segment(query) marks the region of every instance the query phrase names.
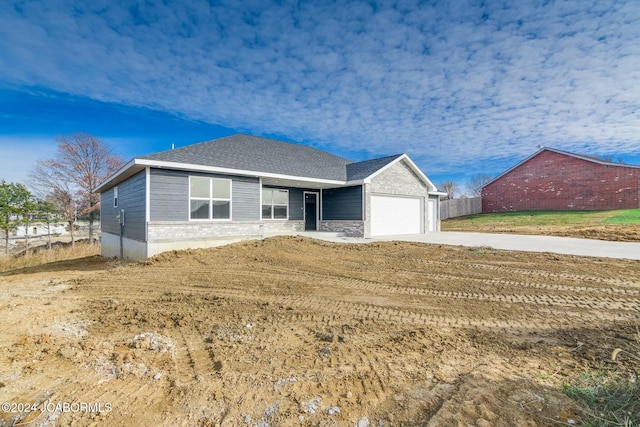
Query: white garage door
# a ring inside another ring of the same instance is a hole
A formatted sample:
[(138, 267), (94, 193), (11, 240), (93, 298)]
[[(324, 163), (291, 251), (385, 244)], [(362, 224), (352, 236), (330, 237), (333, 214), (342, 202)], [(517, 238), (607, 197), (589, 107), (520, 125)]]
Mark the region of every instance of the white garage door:
[(418, 198), (371, 195), (371, 235), (374, 236), (398, 234), (417, 234), (422, 232), (421, 210), (422, 199)]

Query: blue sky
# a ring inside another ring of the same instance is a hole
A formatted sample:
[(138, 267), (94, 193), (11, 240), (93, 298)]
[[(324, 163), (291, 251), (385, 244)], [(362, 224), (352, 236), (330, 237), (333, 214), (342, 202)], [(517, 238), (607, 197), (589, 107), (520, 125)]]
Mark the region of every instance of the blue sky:
[(243, 1), (130, 2), (57, 0), (0, 2), (0, 178), (23, 182), (36, 159), (52, 157), (57, 145), (54, 136), (79, 131), (91, 133), (107, 141), (126, 158), (241, 132), (304, 143), (356, 160), (406, 152), (436, 184), (450, 178), (463, 185), (470, 176), (481, 173), (495, 176), (545, 146), (640, 164), (640, 3), (636, 1), (414, 1), (382, 2), (257, 0)]

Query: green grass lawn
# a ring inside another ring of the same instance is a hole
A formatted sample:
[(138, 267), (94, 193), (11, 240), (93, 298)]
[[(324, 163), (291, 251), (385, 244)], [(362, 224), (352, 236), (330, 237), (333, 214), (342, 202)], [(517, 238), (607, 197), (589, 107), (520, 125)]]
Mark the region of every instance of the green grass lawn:
[(522, 226), (594, 226), (607, 224), (614, 225), (640, 225), (640, 209), (632, 209), (630, 210), (595, 211), (528, 211), (478, 214), (463, 217), (453, 218), (443, 221), (443, 229), (448, 226), (457, 227), (462, 226), (477, 227), (500, 224), (500, 225), (517, 227)]
[(631, 225), (635, 225), (640, 224), (640, 209), (632, 209), (634, 210), (611, 211), (616, 214), (608, 218), (603, 221), (604, 224), (612, 224)]

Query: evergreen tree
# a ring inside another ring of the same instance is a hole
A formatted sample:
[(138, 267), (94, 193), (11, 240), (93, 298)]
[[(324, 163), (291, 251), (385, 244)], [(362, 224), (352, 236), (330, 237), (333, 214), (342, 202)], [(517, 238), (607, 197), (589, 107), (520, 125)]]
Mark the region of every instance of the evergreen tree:
[(3, 180), (0, 183), (0, 228), (5, 234), (5, 252), (9, 253), (9, 241), (10, 233), (28, 220), (29, 213), (34, 209), (32, 203), (33, 197), (23, 184), (8, 183)]

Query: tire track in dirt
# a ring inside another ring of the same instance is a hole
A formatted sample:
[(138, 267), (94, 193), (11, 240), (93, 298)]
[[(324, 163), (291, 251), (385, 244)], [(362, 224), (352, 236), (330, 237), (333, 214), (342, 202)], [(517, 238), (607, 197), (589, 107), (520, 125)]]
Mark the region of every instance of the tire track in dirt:
[[(640, 300), (631, 296), (637, 294), (636, 289), (628, 290), (632, 295), (619, 293), (617, 288), (603, 288), (597, 289), (556, 284), (544, 284), (524, 282), (494, 278), (487, 279), (469, 278), (469, 291), (439, 289), (435, 287), (404, 286), (311, 271), (293, 271), (289, 268), (270, 266), (261, 266), (258, 280), (255, 271), (240, 272), (226, 268), (216, 271), (215, 280), (211, 279), (211, 270), (200, 267), (190, 270), (188, 280), (181, 280), (181, 284), (176, 286), (176, 291), (182, 292), (186, 290), (200, 294), (214, 294), (220, 297), (266, 302), (340, 316), (354, 315), (359, 318), (418, 325), (427, 325), (472, 328), (531, 330), (538, 328), (546, 330), (562, 327), (579, 327), (585, 323), (609, 321), (637, 321), (640, 317)], [(525, 311), (517, 311), (510, 317), (502, 315), (496, 317), (489, 312), (481, 312), (482, 305), (487, 303), (526, 307)], [(450, 305), (449, 301), (466, 301), (471, 305), (460, 313), (443, 314)], [(552, 290), (562, 292), (558, 294), (547, 292), (536, 294), (528, 293), (533, 289)], [(297, 296), (290, 288), (310, 290), (306, 296)], [(451, 275), (433, 274), (441, 280), (449, 279)], [(413, 309), (407, 309), (405, 300), (412, 301)], [(331, 293), (342, 296), (343, 301), (337, 301)], [(249, 288), (239, 285), (254, 282)], [(477, 291), (489, 288), (497, 292)], [(186, 362), (192, 364), (187, 357)]]
[(173, 358), (175, 373), (175, 381), (178, 386), (183, 386), (188, 385), (205, 380), (209, 377), (215, 375), (220, 368), (216, 363), (212, 353), (205, 345), (205, 338), (201, 332), (197, 329), (183, 327), (179, 329), (179, 343), (174, 351)]
[[(545, 330), (561, 327), (580, 327), (588, 323), (639, 321), (637, 302), (633, 302), (627, 307), (628, 301), (609, 298), (602, 300), (584, 297), (557, 297), (521, 295), (498, 295), (454, 292), (417, 288), (412, 288), (404, 293), (402, 288), (385, 286), (378, 283), (356, 281), (346, 285), (344, 280), (334, 280), (322, 284), (326, 293), (312, 294), (306, 296), (273, 294), (242, 288), (221, 288), (206, 286), (183, 286), (175, 291), (188, 291), (194, 294), (209, 295), (213, 292), (219, 297), (235, 300), (247, 300), (308, 310), (319, 313), (329, 313), (329, 319), (335, 320), (346, 316), (417, 325), (428, 325), (471, 328), (533, 330), (537, 328)], [(339, 301), (329, 292), (328, 287), (336, 287), (342, 290), (351, 288), (367, 293), (367, 299), (390, 297), (397, 295), (410, 297), (418, 307), (409, 310), (396, 307), (408, 305), (390, 299), (383, 305), (353, 300), (353, 296), (343, 295)], [(487, 302), (503, 305), (521, 305), (530, 309), (517, 312), (509, 317), (501, 316), (497, 319), (484, 309)], [(466, 301), (472, 304), (460, 313), (441, 314), (447, 311), (451, 300)], [(312, 313), (308, 315), (293, 314), (291, 320), (320, 321), (319, 317)]]
[[(317, 284), (328, 285), (343, 289), (355, 289), (369, 293), (388, 294), (413, 295), (447, 299), (462, 299), (478, 301), (484, 301), (513, 304), (524, 304), (540, 306), (558, 306), (570, 308), (582, 308), (592, 310), (626, 310), (640, 313), (640, 300), (636, 298), (615, 298), (608, 296), (593, 296), (581, 295), (580, 292), (587, 289), (575, 289), (565, 286), (561, 289), (557, 286), (550, 285), (538, 287), (543, 289), (554, 290), (572, 291), (572, 295), (553, 294), (549, 293), (541, 294), (509, 293), (523, 290), (521, 285), (512, 286), (513, 281), (470, 279), (466, 279), (477, 282), (471, 288), (477, 287), (481, 284), (483, 288), (500, 290), (504, 293), (499, 293), (454, 291), (425, 287), (402, 286), (371, 281), (318, 273), (304, 272), (305, 283), (309, 277)], [(264, 273), (265, 277), (270, 275), (275, 280), (279, 279), (286, 270), (268, 274)], [(530, 284), (524, 284), (526, 288)], [(237, 278), (238, 274), (233, 275)]]
[[(218, 292), (224, 297), (239, 300), (266, 301), (288, 307), (318, 312), (331, 313), (333, 320), (352, 317), (400, 324), (440, 326), (463, 328), (513, 329), (524, 330), (548, 330), (575, 324), (564, 320), (559, 314), (566, 312), (558, 312), (558, 316), (552, 316), (552, 319), (545, 319), (544, 323), (539, 323), (534, 319), (526, 318), (521, 321), (492, 319), (487, 318), (481, 319), (464, 318), (459, 316), (447, 316), (380, 306), (371, 304), (359, 303), (321, 299), (316, 297), (290, 296), (257, 296), (240, 290), (236, 291), (226, 289)], [(296, 320), (313, 321), (316, 317), (312, 314), (301, 315), (294, 314), (288, 317), (292, 321)], [(589, 320), (602, 320), (600, 315), (589, 316)]]
[[(605, 286), (619, 286), (631, 289), (619, 289), (620, 293), (627, 290), (638, 293), (638, 284), (640, 280), (640, 275), (633, 271), (624, 271), (626, 276), (637, 276), (632, 279), (628, 278), (624, 278), (616, 274), (616, 277), (591, 276), (587, 275), (560, 271), (553, 271), (545, 269), (538, 269), (535, 264), (524, 267), (517, 267), (505, 262), (495, 263), (473, 263), (461, 262), (456, 263), (434, 259), (423, 260), (425, 269), (430, 269), (433, 267), (439, 267), (443, 270), (448, 271), (462, 271), (469, 272), (469, 269), (492, 271), (497, 272), (504, 276), (509, 275), (520, 275), (527, 278), (538, 277), (548, 280), (555, 281), (561, 281), (566, 280), (578, 283), (592, 282), (595, 287), (587, 287), (588, 290), (598, 290), (598, 285)], [(455, 277), (460, 277), (453, 273), (435, 273), (435, 275), (443, 274), (444, 276)], [(414, 270), (422, 274), (422, 270)], [(522, 264), (518, 262), (515, 264)]]
[[(426, 273), (419, 271), (409, 271), (415, 274), (415, 281), (419, 283), (428, 284), (422, 280), (428, 278), (440, 282), (449, 284), (454, 283), (467, 283), (471, 282), (481, 285), (508, 285), (516, 289), (523, 288), (529, 288), (548, 291), (581, 292), (599, 293), (616, 295), (620, 294), (634, 296), (640, 296), (640, 290), (635, 282), (627, 282), (626, 285), (613, 280), (605, 287), (592, 287), (580, 286), (592, 276), (585, 276), (577, 280), (575, 285), (564, 285), (556, 283), (548, 283), (534, 282), (530, 281), (531, 274), (522, 274), (530, 280), (517, 280), (502, 278), (480, 278), (467, 276), (463, 277), (454, 274), (434, 273)], [(618, 288), (612, 286), (633, 286), (629, 288)]]
[[(106, 391), (94, 397), (98, 401), (111, 403), (113, 410), (123, 415), (133, 416), (136, 415), (136, 408), (146, 408), (150, 413), (154, 413), (154, 407), (161, 407), (166, 400), (166, 390), (156, 384), (150, 383), (142, 382), (137, 378), (133, 377), (118, 380), (118, 393), (114, 393)], [(87, 395), (86, 390), (81, 394)]]
[(189, 345), (184, 333), (180, 331), (179, 339), (181, 340), (177, 343), (173, 358), (175, 377), (174, 379), (177, 386), (188, 385), (194, 383), (197, 379), (197, 374), (194, 368), (195, 364), (193, 358), (189, 349)]
[(604, 288), (587, 287), (575, 285), (570, 286), (550, 283), (538, 283), (523, 281), (517, 281), (506, 279), (490, 279), (492, 280), (485, 282), (492, 285), (501, 285), (505, 284), (517, 288), (529, 288), (539, 290), (549, 291), (570, 292), (574, 293), (583, 292), (619, 295), (640, 296), (640, 290), (636, 289), (622, 289), (610, 287)]
[(534, 295), (530, 294), (518, 295), (512, 294), (508, 295), (485, 293), (454, 291), (424, 288), (395, 286), (355, 280), (331, 280), (338, 286), (358, 289), (369, 292), (387, 292), (411, 295), (416, 295), (450, 299), (465, 299), (481, 301), (488, 301), (514, 304), (519, 303), (548, 306), (553, 305), (568, 307), (574, 307), (591, 309), (640, 311), (640, 302), (636, 299), (632, 300), (583, 296), (555, 295), (551, 294), (543, 295)]
[[(638, 281), (631, 280), (627, 280), (620, 278), (609, 278), (598, 276), (599, 277), (562, 272), (557, 272), (546, 270), (541, 270), (533, 267), (531, 268), (503, 267), (502, 265), (484, 264), (475, 263), (464, 266), (474, 268), (501, 272), (502, 274), (507, 273), (519, 274), (525, 277), (530, 277), (532, 276), (544, 278), (548, 280), (568, 280), (580, 283), (591, 282), (595, 285), (600, 283), (611, 286), (627, 286), (637, 289)], [(591, 290), (594, 289), (590, 287), (587, 289)]]
[[(579, 295), (585, 292), (596, 294), (601, 293), (606, 295), (625, 296), (640, 296), (640, 288), (638, 288), (637, 283), (629, 282), (635, 286), (631, 288), (620, 288), (611, 286), (605, 287), (589, 287), (577, 285), (565, 285), (554, 283), (537, 283), (529, 281), (516, 281), (504, 278), (480, 278), (440, 273), (428, 273), (408, 270), (416, 276), (413, 280), (406, 279), (415, 283), (427, 285), (442, 283), (446, 289), (450, 289), (453, 283), (460, 284), (467, 287), (480, 287), (496, 291), (519, 292), (529, 288), (540, 290), (559, 292), (568, 292), (574, 295)], [(332, 281), (343, 279), (361, 283), (382, 286), (388, 288), (395, 287), (399, 289), (410, 289), (412, 286), (402, 286), (397, 283), (391, 283), (387, 284), (377, 281), (358, 279), (352, 277), (337, 274), (306, 271), (294, 271), (285, 268), (271, 267), (267, 270), (263, 270), (260, 274), (268, 274), (275, 279), (281, 278), (285, 275), (303, 276), (323, 281)], [(227, 271), (219, 273), (226, 273), (238, 279), (243, 273)], [(590, 276), (577, 276), (580, 284), (592, 277)], [(424, 282), (425, 277), (433, 280), (431, 282)], [(532, 275), (527, 273), (522, 275), (527, 277)], [(395, 273), (407, 272), (407, 269)], [(244, 273), (247, 277), (253, 273)], [(423, 288), (413, 287), (418, 290)], [(620, 282), (615, 285), (620, 286)]]

